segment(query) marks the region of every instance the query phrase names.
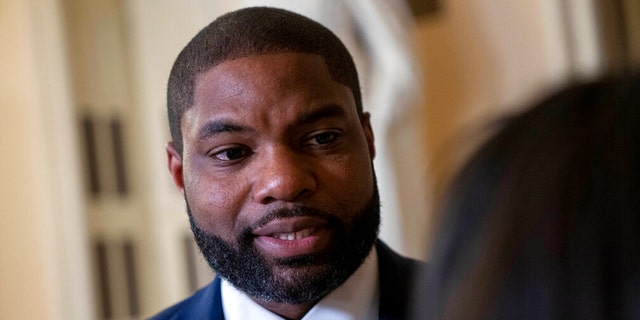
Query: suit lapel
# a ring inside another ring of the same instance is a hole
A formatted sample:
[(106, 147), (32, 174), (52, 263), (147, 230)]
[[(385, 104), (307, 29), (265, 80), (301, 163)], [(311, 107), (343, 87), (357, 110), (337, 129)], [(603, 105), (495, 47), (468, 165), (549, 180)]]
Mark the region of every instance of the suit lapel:
[(378, 256), (379, 268), (380, 297), (379, 308), (379, 319), (383, 320), (402, 319), (407, 319), (409, 315), (409, 309), (412, 302), (412, 286), (414, 273), (419, 262), (402, 257), (393, 251), (379, 240), (376, 246)]

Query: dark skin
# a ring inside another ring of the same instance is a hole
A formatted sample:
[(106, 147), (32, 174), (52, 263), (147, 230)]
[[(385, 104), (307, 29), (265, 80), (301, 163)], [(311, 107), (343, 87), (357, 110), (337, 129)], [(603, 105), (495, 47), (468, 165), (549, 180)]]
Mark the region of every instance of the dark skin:
[[(224, 62), (199, 75), (196, 80), (193, 104), (182, 117), (183, 153), (179, 154), (171, 143), (167, 143), (168, 166), (175, 185), (186, 196), (198, 226), (234, 246), (241, 230), (251, 227), (269, 211), (303, 205), (316, 207), (346, 219), (353, 217), (370, 198), (374, 188), (372, 161), (375, 154), (372, 131), (368, 114), (358, 115), (351, 89), (333, 80), (323, 59), (316, 55), (300, 53), (280, 53), (245, 57)], [(254, 245), (258, 252), (273, 264), (275, 272), (283, 281), (295, 281), (297, 273), (313, 272), (313, 267), (294, 268), (277, 265), (277, 259), (305, 255), (323, 255), (331, 249), (334, 238), (333, 230), (321, 220), (303, 217), (276, 220), (255, 230)], [(270, 302), (253, 298), (257, 303), (269, 310), (288, 319), (301, 319), (318, 301), (295, 304)]]

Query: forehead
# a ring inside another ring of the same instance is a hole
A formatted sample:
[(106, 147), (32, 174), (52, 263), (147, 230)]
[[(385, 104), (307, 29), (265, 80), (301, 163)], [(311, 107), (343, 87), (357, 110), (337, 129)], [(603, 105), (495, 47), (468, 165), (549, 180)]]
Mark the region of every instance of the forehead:
[(258, 115), (273, 119), (279, 119), (292, 114), (301, 113), (328, 105), (334, 105), (342, 108), (347, 116), (357, 118), (354, 98), (351, 90), (333, 79), (323, 58), (318, 55), (302, 53), (277, 53), (244, 57), (223, 62), (200, 74), (196, 79), (193, 106), (186, 111), (183, 118), (183, 132), (189, 127), (197, 126), (212, 117), (223, 117), (242, 118), (247, 121), (259, 121)]

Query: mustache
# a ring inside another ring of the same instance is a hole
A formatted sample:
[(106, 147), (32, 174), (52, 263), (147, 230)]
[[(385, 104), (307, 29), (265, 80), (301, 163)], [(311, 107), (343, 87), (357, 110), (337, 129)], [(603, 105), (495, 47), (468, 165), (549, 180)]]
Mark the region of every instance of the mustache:
[(253, 224), (252, 228), (262, 227), (274, 220), (286, 218), (299, 217), (315, 217), (323, 219), (328, 220), (336, 219), (336, 217), (323, 210), (322, 210), (307, 206), (297, 206), (293, 208), (285, 208), (274, 210), (270, 212), (255, 223)]

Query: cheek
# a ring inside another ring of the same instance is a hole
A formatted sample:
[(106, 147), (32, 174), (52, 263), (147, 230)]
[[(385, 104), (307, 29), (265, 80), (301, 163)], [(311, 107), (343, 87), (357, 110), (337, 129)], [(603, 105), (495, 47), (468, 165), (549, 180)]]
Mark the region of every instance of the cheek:
[(367, 158), (349, 158), (344, 161), (336, 161), (330, 170), (330, 177), (324, 180), (328, 191), (332, 193), (333, 197), (341, 207), (350, 209), (349, 211), (359, 210), (369, 199), (373, 192), (373, 173), (370, 160)]
[(219, 236), (226, 240), (235, 239), (237, 232), (237, 219), (245, 198), (240, 185), (236, 183), (231, 183), (230, 179), (220, 179), (215, 177), (203, 170), (191, 170), (188, 175), (185, 175), (185, 190), (193, 216), (198, 226), (209, 233)]

